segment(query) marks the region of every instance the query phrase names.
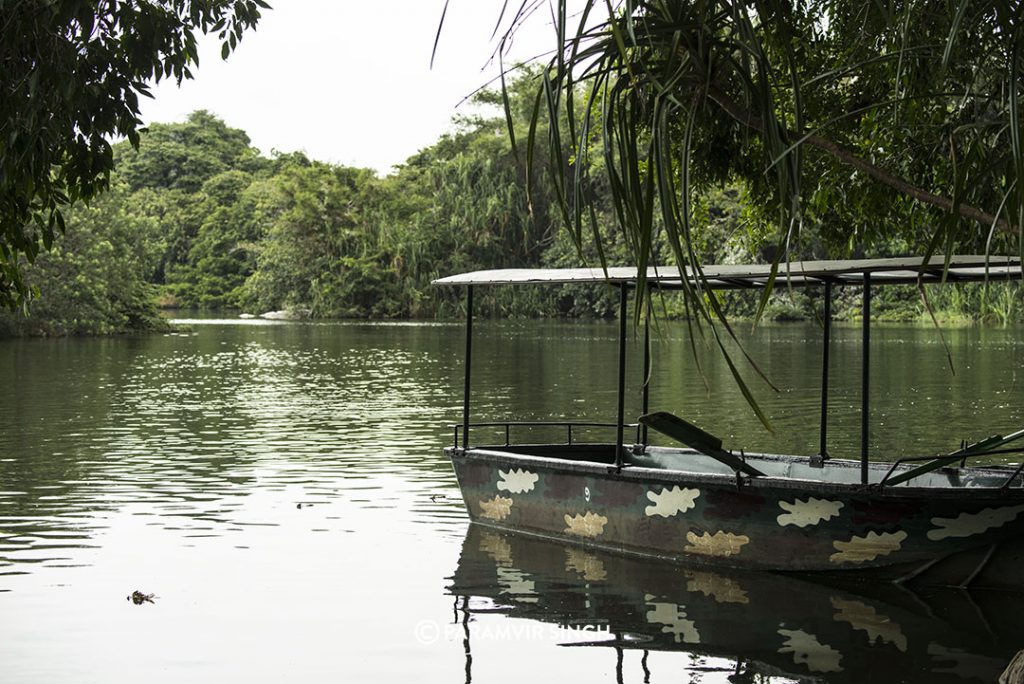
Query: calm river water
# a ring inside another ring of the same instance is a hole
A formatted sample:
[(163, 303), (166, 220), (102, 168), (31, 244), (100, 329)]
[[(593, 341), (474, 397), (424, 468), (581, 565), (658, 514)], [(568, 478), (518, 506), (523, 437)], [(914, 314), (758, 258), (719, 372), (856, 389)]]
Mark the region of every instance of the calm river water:
[[(441, 451), (462, 411), (462, 324), (279, 324), (239, 321), (193, 321), (191, 332), (143, 338), (2, 341), (0, 350), (0, 682), (521, 682), (525, 681), (678, 682), (989, 682), (1024, 645), (1021, 598), (945, 591), (916, 596), (877, 587), (828, 588), (796, 579), (695, 571), (469, 529), (453, 475)], [(877, 326), (873, 332), (873, 452), (881, 458), (950, 451), (961, 441), (1024, 426), (1024, 329), (947, 329), (957, 373), (950, 374), (940, 340), (931, 328)], [(728, 447), (808, 453), (817, 451), (820, 345), (813, 325), (765, 326), (749, 338), (748, 348), (781, 391), (750, 381), (776, 429), (769, 435), (747, 409), (718, 354), (701, 351), (705, 387), (684, 340), (682, 325), (665, 326), (654, 348), (652, 408), (673, 411), (723, 437)], [(478, 323), (474, 380), (474, 419), (615, 419), (615, 325), (601, 323)], [(829, 451), (838, 456), (859, 454), (859, 328), (839, 328), (835, 334)], [(633, 344), (627, 415), (639, 413), (639, 360)], [(157, 597), (139, 606), (126, 599), (135, 589)]]

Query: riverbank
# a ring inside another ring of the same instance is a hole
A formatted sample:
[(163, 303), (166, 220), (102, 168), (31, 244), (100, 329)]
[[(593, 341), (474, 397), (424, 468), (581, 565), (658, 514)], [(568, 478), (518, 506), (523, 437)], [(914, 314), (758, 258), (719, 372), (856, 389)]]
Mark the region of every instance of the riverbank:
[[(252, 313), (233, 308), (153, 308), (151, 314), (145, 317), (121, 316), (113, 319), (83, 316), (57, 319), (47, 317), (47, 310), (27, 316), (20, 312), (0, 312), (0, 339), (19, 337), (69, 337), (165, 333), (179, 328), (171, 319), (194, 319), (199, 321), (213, 319), (264, 322), (402, 321), (412, 323), (462, 319), (457, 307), (454, 303), (444, 316), (371, 318), (360, 316), (329, 318), (316, 316), (308, 309)], [(1011, 306), (1001, 309), (992, 306), (986, 310), (965, 308), (964, 302), (976, 301), (981, 295), (944, 297), (938, 287), (930, 297), (931, 314), (915, 288), (908, 288), (917, 298), (915, 302), (906, 296), (886, 297), (890, 290), (899, 290), (899, 285), (888, 288), (873, 302), (872, 321), (880, 323), (905, 324), (947, 328), (970, 327), (1003, 327), (1020, 323), (1022, 309), (1015, 303), (1021, 286), (1015, 283), (997, 287), (1014, 289)], [(756, 293), (722, 292), (724, 310), (730, 322), (746, 324), (761, 323), (791, 323), (798, 324), (820, 321), (821, 300), (802, 291), (788, 291), (780, 285), (759, 320), (755, 318), (758, 297)], [(611, 305), (590, 310), (551, 311), (550, 307), (535, 311), (508, 305), (501, 293), (488, 299), (485, 294), (476, 308), (480, 318), (527, 320), (612, 320), (617, 313)], [(862, 319), (859, 290), (851, 289), (847, 292), (839, 291), (833, 303), (833, 321), (855, 323)], [(671, 321), (686, 320), (686, 310), (678, 295), (669, 294), (655, 305), (655, 316)], [(555, 289), (554, 300), (561, 298)], [(981, 286), (946, 286), (960, 288)]]

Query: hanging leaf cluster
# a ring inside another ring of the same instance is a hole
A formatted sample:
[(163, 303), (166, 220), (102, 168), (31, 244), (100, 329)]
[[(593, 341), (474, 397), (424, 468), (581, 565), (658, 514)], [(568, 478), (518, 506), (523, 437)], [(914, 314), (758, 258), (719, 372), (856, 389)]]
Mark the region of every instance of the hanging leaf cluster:
[(261, 0), (148, 0), (140, 3), (115, 0), (0, 0), (0, 307), (26, 303), (29, 292), (21, 276), (20, 259), (34, 260), (40, 249), (49, 249), (57, 235), (65, 230), (61, 209), (79, 200), (87, 201), (108, 186), (113, 162), (111, 139), (126, 138), (137, 146), (140, 134), (139, 96), (150, 96), (149, 85), (164, 78), (189, 79), (198, 62), (197, 33), (214, 33), (222, 40), (224, 57), (234, 50), (245, 31), (254, 28), (267, 4)]

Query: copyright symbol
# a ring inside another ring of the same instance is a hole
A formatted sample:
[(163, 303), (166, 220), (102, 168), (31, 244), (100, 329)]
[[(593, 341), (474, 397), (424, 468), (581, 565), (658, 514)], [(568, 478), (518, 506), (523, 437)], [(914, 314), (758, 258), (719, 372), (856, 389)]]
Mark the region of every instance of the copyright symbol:
[(430, 620), (422, 620), (415, 625), (414, 634), (415, 638), (418, 643), (427, 645), (435, 643), (440, 638), (440, 628), (436, 621)]

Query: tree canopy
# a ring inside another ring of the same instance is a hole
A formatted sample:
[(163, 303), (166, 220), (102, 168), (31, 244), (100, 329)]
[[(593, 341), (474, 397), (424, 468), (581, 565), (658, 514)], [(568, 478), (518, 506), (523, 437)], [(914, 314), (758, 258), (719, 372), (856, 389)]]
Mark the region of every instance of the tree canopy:
[[(1021, 141), (1020, 91), (1024, 88), (1024, 17), (1017, 2), (994, 0), (911, 3), (821, 0), (796, 3), (754, 0), (623, 0), (613, 3), (583, 0), (573, 3), (555, 2), (558, 43), (538, 93), (536, 111), (568, 121), (564, 131), (551, 128), (550, 142), (567, 220), (578, 241), (587, 239), (588, 206), (597, 174), (610, 190), (620, 224), (638, 264), (648, 263), (657, 232), (664, 231), (679, 263), (698, 266), (691, 229), (695, 191), (728, 180), (744, 182), (760, 210), (776, 224), (777, 257), (795, 256), (816, 240), (830, 251), (857, 251), (894, 236), (906, 237), (918, 252), (1020, 248), (1020, 230), (1024, 222), (1024, 146)], [(511, 16), (509, 37), (537, 3), (525, 0)]]
[(267, 4), (261, 0), (154, 0), (146, 2), (124, 2), (117, 0), (0, 0), (0, 257), (0, 306), (9, 307), (25, 301), (29, 291), (21, 276), (20, 259), (34, 260), (41, 247), (48, 248), (64, 229), (63, 208), (79, 200), (87, 201), (108, 187), (114, 162), (111, 139), (120, 137), (139, 144), (139, 96), (149, 96), (148, 84), (167, 78), (188, 79), (198, 61), (196, 33), (216, 33), (223, 42), (222, 55), (225, 59), (248, 29), (254, 28)]

